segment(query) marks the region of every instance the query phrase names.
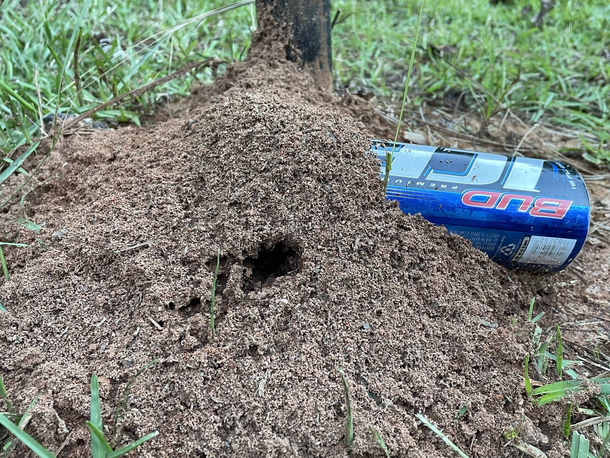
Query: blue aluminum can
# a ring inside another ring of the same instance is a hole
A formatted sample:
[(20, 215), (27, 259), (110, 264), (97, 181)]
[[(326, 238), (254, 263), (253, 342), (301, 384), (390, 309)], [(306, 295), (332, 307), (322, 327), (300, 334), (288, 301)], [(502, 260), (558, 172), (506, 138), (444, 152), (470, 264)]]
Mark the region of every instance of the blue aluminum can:
[(387, 198), (397, 201), (402, 211), (408, 214), (420, 214), (432, 223), (445, 226), (449, 232), (460, 235), (471, 241), (473, 246), (485, 252), (493, 261), (511, 268), (557, 272), (567, 267), (575, 258), (585, 243), (589, 227), (590, 207), (588, 192), (584, 181), (578, 172), (569, 165), (553, 161), (419, 145), (374, 141), (372, 151), (381, 161), (381, 177), (385, 176), (386, 153), (392, 153), (392, 164), (387, 189)]

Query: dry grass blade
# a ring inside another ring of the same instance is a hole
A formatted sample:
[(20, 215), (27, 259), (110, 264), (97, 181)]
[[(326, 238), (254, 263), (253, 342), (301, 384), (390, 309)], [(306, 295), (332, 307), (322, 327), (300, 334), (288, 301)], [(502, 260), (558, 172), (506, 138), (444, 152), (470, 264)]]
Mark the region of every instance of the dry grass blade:
[(343, 371), (340, 367), (337, 367), (337, 370), (340, 375), (344, 389), (345, 394), (346, 406), (347, 410), (346, 425), (346, 442), (349, 450), (351, 450), (353, 444), (354, 438), (354, 433), (353, 416), (351, 400), (348, 383), (345, 375)]
[(531, 457), (536, 458), (547, 458), (546, 454), (536, 447), (521, 440), (516, 436), (509, 444)]
[(527, 354), (526, 355), (524, 363), (524, 378), (525, 388), (528, 399), (532, 399), (532, 395), (533, 391), (530, 378), (529, 377), (528, 369), (530, 356), (531, 355)]

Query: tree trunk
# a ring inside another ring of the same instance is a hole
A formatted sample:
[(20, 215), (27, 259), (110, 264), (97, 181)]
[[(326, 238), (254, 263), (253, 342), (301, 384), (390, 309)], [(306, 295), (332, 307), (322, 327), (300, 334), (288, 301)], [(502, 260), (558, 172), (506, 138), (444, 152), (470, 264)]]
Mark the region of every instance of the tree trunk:
[(330, 0), (256, 0), (257, 14), (259, 27), (269, 23), (261, 20), (262, 15), (268, 10), (277, 22), (276, 26), (282, 30), (286, 40), (286, 57), (291, 61), (300, 63), (311, 71), (319, 85), (328, 90), (332, 90), (332, 72)]

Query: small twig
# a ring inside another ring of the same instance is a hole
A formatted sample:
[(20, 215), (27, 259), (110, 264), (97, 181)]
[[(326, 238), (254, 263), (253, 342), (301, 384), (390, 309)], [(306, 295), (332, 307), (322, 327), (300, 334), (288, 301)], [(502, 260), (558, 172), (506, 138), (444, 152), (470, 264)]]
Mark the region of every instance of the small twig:
[(150, 317), (148, 317), (148, 318), (153, 325), (159, 330), (162, 331), (163, 329), (161, 325), (152, 318)]
[(152, 246), (153, 242), (152, 240), (150, 241), (146, 241), (129, 247), (119, 250), (115, 251), (116, 254), (139, 248), (144, 247), (148, 247)]
[(131, 96), (136, 97), (160, 85), (179, 77), (188, 72), (198, 67), (205, 66), (219, 65), (224, 62), (216, 59), (208, 59), (190, 64), (171, 74), (153, 81), (145, 85), (120, 95), (89, 110), (83, 113), (74, 119), (68, 122), (63, 126), (63, 130), (67, 130), (76, 125), (83, 120), (90, 117), (97, 112), (109, 106), (119, 102), (126, 98)]
[(107, 321), (107, 317), (104, 317), (99, 323), (95, 325), (95, 327), (99, 327)]
[(56, 457), (58, 457), (60, 453), (61, 453), (68, 443), (68, 442), (71, 437), (71, 433), (70, 433), (63, 442), (55, 453)]
[(512, 441), (505, 445), (511, 445), (521, 451), (534, 458), (547, 458), (546, 454), (536, 447), (523, 441), (516, 436)]
[(603, 417), (598, 417), (590, 418), (586, 420), (582, 421), (571, 426), (571, 430), (578, 430), (582, 429), (599, 424), (610, 422), (610, 416), (607, 416)]

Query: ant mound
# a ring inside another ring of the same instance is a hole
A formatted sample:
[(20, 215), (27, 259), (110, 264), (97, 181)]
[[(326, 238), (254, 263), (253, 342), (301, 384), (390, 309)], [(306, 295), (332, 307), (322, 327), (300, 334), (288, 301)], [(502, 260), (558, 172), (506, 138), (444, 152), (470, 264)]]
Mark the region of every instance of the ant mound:
[[(13, 279), (0, 287), (0, 301), (8, 311), (0, 314), (0, 369), (16, 410), (23, 412), (36, 393), (40, 393), (26, 430), (44, 445), (69, 457), (89, 456), (89, 377), (99, 375), (105, 434), (121, 446), (157, 429), (159, 436), (141, 446), (136, 453), (140, 457), (285, 456), (330, 457), (346, 455), (346, 397), (338, 367), (345, 373), (355, 434), (352, 456), (383, 456), (370, 426), (380, 433), (393, 456), (440, 458), (455, 453), (414, 417), (420, 413), (439, 426), (448, 437), (472, 457), (518, 456), (518, 450), (506, 446), (501, 434), (519, 425), (526, 405), (522, 373), (528, 338), (522, 330), (523, 300), (505, 272), (467, 242), (417, 217), (407, 216), (385, 200), (377, 160), (367, 152), (371, 142), (364, 126), (322, 102), (284, 94), (284, 86), (252, 84), (232, 91), (224, 79), (222, 93), (207, 97), (206, 104), (186, 117), (147, 128), (129, 128), (63, 140), (38, 181), (45, 183), (27, 196), (28, 218), (45, 225), (35, 237), (21, 232), (21, 240), (32, 243), (29, 249), (7, 248)], [(138, 377), (115, 429), (113, 418), (125, 387), (141, 366), (155, 359), (159, 360)], [(559, 440), (547, 437), (530, 422), (529, 442), (548, 452)], [(268, 67), (269, 79), (288, 70)], [(214, 330), (209, 318), (214, 284)]]

